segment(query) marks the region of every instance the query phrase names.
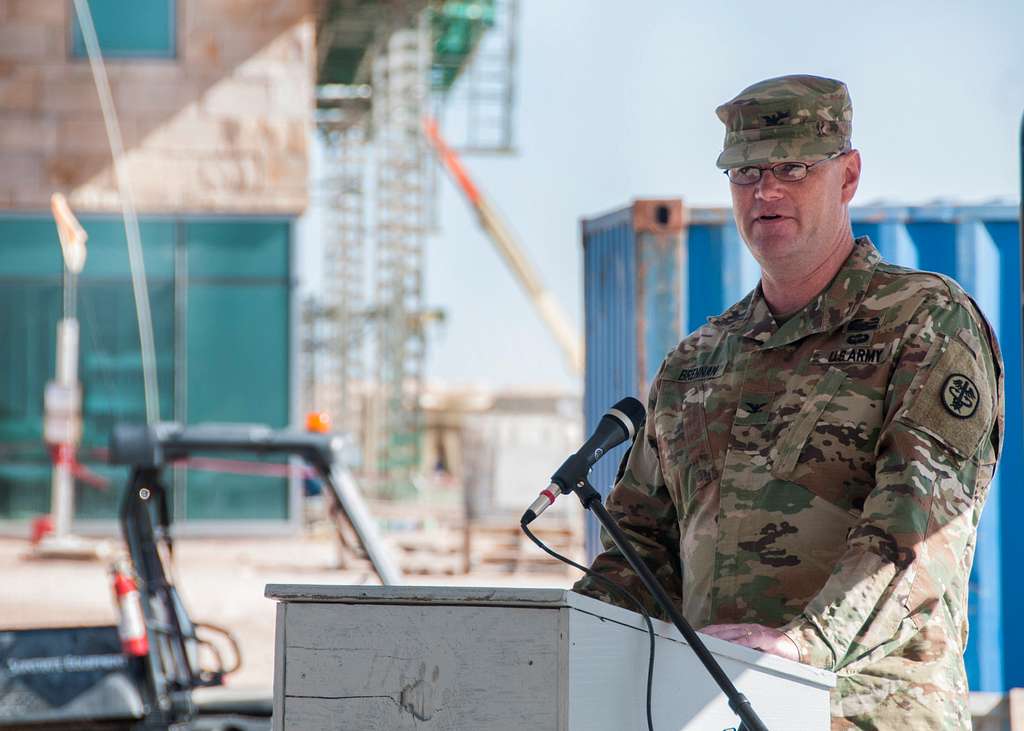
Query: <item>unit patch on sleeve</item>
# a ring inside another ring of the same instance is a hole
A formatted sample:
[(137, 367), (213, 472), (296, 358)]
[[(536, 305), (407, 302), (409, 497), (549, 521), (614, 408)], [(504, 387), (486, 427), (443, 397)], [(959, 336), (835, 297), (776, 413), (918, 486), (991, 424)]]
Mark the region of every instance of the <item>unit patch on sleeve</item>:
[(942, 403), (951, 414), (960, 419), (966, 419), (972, 417), (977, 411), (979, 400), (979, 393), (977, 387), (971, 379), (961, 373), (954, 373), (946, 379), (941, 394)]

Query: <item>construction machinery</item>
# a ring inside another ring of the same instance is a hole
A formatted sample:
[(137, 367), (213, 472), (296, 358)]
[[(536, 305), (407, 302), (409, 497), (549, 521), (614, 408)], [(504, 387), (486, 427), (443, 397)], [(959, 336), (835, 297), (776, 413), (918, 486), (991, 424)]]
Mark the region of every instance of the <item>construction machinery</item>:
[(127, 558), (113, 570), (113, 587), (121, 619), (120, 626), (69, 627), (0, 631), (0, 728), (67, 729), (269, 729), (270, 698), (256, 698), (239, 704), (214, 696), (199, 704), (192, 694), (198, 688), (218, 687), (242, 663), (237, 644), (229, 631), (192, 620), (175, 586), (172, 569), (174, 547), (165, 471), (169, 465), (199, 453), (226, 452), (300, 457), (323, 485), (334, 519), (349, 524), (383, 584), (399, 582), (401, 576), (382, 546), (349, 475), (340, 461), (342, 445), (338, 437), (249, 425), (201, 425), (185, 427), (171, 422), (152, 425), (118, 425), (111, 435), (110, 462), (131, 466), (130, 476), (121, 502), (120, 522)]

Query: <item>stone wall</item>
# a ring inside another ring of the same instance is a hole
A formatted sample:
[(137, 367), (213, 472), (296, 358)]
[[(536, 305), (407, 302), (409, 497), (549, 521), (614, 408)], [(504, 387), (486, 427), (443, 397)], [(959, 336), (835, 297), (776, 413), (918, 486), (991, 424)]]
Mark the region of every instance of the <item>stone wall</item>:
[[(173, 59), (108, 59), (106, 64), (126, 152), (124, 163), (140, 213), (299, 214), (307, 203), (307, 136), (312, 127), (315, 45), (311, 0), (177, 0), (177, 57)], [(70, 57), (71, 0), (0, 0), (0, 210), (46, 211), (51, 192), (63, 191), (78, 212), (119, 212), (120, 200), (98, 96), (88, 61)]]

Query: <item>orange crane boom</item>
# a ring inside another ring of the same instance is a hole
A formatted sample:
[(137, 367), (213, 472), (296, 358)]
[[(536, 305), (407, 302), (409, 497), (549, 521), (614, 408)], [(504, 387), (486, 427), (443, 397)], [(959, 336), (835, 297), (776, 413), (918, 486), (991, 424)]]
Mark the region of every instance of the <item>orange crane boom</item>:
[(492, 206), (472, 180), (455, 151), (450, 148), (441, 136), (436, 121), (426, 116), (423, 121), (424, 132), (441, 161), (476, 212), (480, 224), (497, 248), (500, 254), (526, 292), (565, 356), (571, 372), (577, 376), (582, 374), (584, 359), (581, 338), (550, 291), (545, 288), (538, 273), (513, 235)]

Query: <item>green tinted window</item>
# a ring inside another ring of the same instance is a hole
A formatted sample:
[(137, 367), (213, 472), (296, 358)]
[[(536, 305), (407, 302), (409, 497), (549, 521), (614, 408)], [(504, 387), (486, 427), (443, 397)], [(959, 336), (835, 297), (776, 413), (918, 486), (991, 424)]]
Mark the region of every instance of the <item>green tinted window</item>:
[[(23, 518), (49, 511), (50, 467), (42, 436), (43, 388), (54, 377), (57, 321), (62, 317), (62, 261), (55, 225), (51, 219), (13, 217), (0, 220), (0, 341), (6, 345), (0, 353), (0, 518)], [(118, 498), (128, 470), (104, 466), (99, 460), (107, 445), (111, 425), (118, 420), (145, 420), (145, 409), (133, 292), (130, 283), (123, 223), (117, 219), (84, 217), (81, 222), (88, 235), (86, 263), (78, 289), (79, 351), (79, 378), (82, 388), (83, 435), (78, 459), (92, 471), (108, 481), (106, 487), (80, 480), (76, 498), (77, 517), (106, 519), (116, 514)], [(149, 221), (141, 224), (158, 362), (158, 382), (162, 419), (173, 418), (174, 291), (173, 286), (174, 226), (171, 222)]]
[(270, 222), (237, 220), (188, 222), (186, 235), (189, 247), (189, 277), (191, 281), (214, 279), (221, 280), (251, 280), (259, 278), (286, 279), (289, 271), (289, 223), (279, 221)]
[[(148, 219), (140, 222), (156, 348), (161, 418), (165, 420), (258, 422), (276, 427), (287, 426), (289, 415), (289, 222), (278, 220), (201, 220)], [(62, 317), (62, 263), (55, 225), (46, 217), (0, 216), (0, 341), (6, 346), (0, 350), (0, 519), (29, 517), (49, 510), (50, 467), (42, 436), (43, 389), (54, 376), (56, 323)], [(88, 234), (87, 257), (79, 285), (78, 316), (80, 327), (79, 377), (83, 393), (83, 439), (78, 458), (88, 469), (110, 482), (103, 490), (79, 480), (75, 511), (79, 518), (114, 518), (127, 471), (101, 463), (111, 427), (116, 421), (144, 421), (145, 411), (138, 331), (123, 223), (115, 217), (85, 217), (81, 221)], [(191, 470), (174, 500), (178, 519), (286, 519), (289, 493), (285, 479)]]
[[(189, 422), (251, 422), (281, 428), (289, 422), (288, 373), (289, 226), (286, 222), (214, 221), (187, 224), (189, 296), (187, 330)], [(288, 514), (287, 483), (283, 478), (195, 471), (188, 472), (185, 514), (189, 519), (223, 519), (286, 518)]]
[[(110, 57), (130, 57), (173, 58), (176, 54), (175, 31), (175, 0), (89, 0), (89, 5), (100, 48), (103, 54)], [(87, 57), (85, 45), (74, 4), (68, 3), (72, 20), (72, 55), (77, 58)]]

